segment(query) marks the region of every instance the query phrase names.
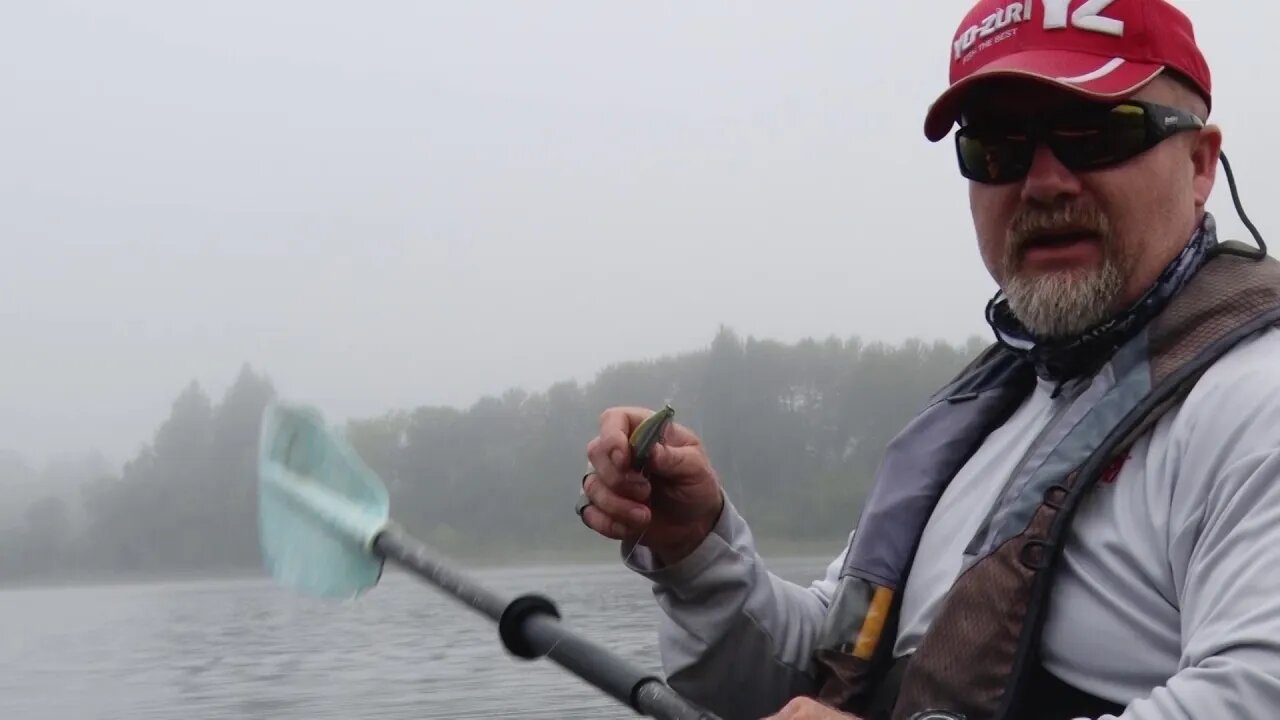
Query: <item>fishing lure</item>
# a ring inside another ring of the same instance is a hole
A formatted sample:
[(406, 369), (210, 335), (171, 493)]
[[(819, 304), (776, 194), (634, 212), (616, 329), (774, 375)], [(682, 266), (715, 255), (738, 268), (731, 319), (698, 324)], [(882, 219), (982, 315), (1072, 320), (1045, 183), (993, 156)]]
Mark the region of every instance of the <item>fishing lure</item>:
[(673, 420), (675, 411), (668, 402), (662, 409), (652, 415), (635, 428), (629, 439), (632, 452), (632, 468), (637, 471), (642, 471), (651, 459), (654, 446), (662, 441), (666, 430)]

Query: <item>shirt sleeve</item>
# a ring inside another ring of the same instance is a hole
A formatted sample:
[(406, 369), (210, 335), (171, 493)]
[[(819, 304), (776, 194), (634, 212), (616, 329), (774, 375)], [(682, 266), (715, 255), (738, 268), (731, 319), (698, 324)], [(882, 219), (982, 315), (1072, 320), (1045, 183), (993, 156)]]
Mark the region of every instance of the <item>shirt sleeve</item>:
[(1205, 718), (1274, 718), (1280, 711), (1280, 378), (1280, 360), (1271, 360), (1266, 366), (1197, 391), (1188, 399), (1189, 419), (1178, 417), (1168, 452), (1178, 462), (1170, 550), (1181, 617), (1182, 651), (1177, 672), (1162, 686), (1126, 707), (1119, 720), (1199, 720)]
[(816, 692), (812, 654), (844, 561), (843, 552), (827, 566), (824, 576), (803, 587), (771, 574), (758, 554), (748, 525), (726, 496), (723, 512), (712, 532), (689, 556), (671, 566), (659, 567), (646, 547), (623, 545), (622, 550), (627, 567), (652, 581), (654, 595), (662, 611), (659, 630), (659, 650), (668, 683), (685, 697), (724, 718), (759, 718), (772, 714), (794, 696)]

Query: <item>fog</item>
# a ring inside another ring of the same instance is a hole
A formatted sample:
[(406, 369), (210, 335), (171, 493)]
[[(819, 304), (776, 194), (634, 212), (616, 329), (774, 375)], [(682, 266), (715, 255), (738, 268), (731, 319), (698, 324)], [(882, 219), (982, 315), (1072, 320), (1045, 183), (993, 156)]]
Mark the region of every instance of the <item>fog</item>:
[[(281, 395), (319, 405), (338, 420), (427, 405), (466, 406), (515, 386), (538, 392), (561, 380), (587, 381), (609, 364), (707, 348), (721, 324), (742, 335), (792, 342), (808, 337), (962, 341), (987, 332), (980, 311), (994, 287), (976, 255), (965, 193), (949, 142), (928, 144), (921, 130), (924, 110), (946, 81), (948, 46), (963, 3), (457, 3), (308, 1), (189, 3), (131, 0), (11, 4), (0, 32), (0, 158), (0, 447), (38, 469), (59, 454), (101, 453), (117, 467), (147, 443), (182, 389), (194, 380), (216, 400), (247, 364), (268, 375)], [(1247, 207), (1264, 234), (1278, 225), (1270, 210), (1280, 182), (1270, 170), (1277, 146), (1270, 125), (1280, 102), (1265, 74), (1280, 65), (1270, 32), (1280, 13), (1271, 3), (1185, 1), (1215, 73), (1216, 108)], [(1211, 204), (1227, 237), (1246, 238), (1222, 181)]]

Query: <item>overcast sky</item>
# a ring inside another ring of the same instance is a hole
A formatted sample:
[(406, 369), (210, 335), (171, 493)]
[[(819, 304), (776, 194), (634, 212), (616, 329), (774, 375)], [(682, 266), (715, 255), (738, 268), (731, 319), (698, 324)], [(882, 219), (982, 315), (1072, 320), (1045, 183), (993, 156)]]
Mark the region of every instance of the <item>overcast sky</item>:
[[(162, 0), (9, 2), (0, 37), (0, 445), (37, 463), (53, 452), (96, 449), (121, 462), (148, 440), (179, 390), (195, 378), (217, 399), (245, 361), (268, 374), (287, 397), (317, 404), (337, 419), (426, 404), (464, 405), (515, 385), (537, 391), (560, 379), (588, 380), (605, 364), (703, 348), (721, 323), (757, 337), (859, 336), (896, 342), (910, 336), (958, 341), (987, 331), (980, 313), (993, 287), (976, 254), (963, 181), (956, 175), (951, 144), (923, 140), (922, 113), (945, 82), (950, 41), (968, 2), (723, 2), (227, 0), (197, 3)], [(1264, 234), (1279, 227), (1276, 128), (1276, 5), (1242, 0), (1185, 1), (1215, 72), (1216, 110), (1247, 206)], [(1223, 180), (1212, 204), (1228, 236), (1244, 237)]]

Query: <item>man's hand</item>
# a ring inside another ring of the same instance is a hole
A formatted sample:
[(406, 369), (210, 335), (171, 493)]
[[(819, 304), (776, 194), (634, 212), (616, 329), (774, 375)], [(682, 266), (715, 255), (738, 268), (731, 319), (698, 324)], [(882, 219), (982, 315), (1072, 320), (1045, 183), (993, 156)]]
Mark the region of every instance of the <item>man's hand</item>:
[(692, 431), (674, 422), (668, 425), (663, 443), (655, 445), (644, 473), (633, 471), (629, 437), (638, 425), (654, 413), (650, 409), (610, 408), (601, 415), (599, 434), (587, 444), (587, 455), (595, 471), (586, 478), (583, 489), (591, 504), (582, 513), (583, 520), (589, 527), (607, 538), (637, 542), (649, 548), (663, 565), (670, 565), (682, 559), (704, 540), (714, 526), (724, 505), (719, 482), (699, 439)]
[(860, 720), (856, 716), (838, 711), (811, 698), (805, 697), (795, 697), (777, 713), (762, 720)]

